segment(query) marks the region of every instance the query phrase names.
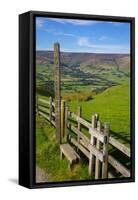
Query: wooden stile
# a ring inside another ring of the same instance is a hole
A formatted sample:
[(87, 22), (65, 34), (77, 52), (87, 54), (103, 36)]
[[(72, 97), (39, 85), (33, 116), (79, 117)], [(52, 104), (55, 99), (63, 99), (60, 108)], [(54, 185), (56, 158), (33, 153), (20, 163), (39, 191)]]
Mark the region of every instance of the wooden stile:
[(57, 142), (61, 143), (61, 102), (60, 85), (60, 47), (59, 43), (55, 43), (54, 46), (54, 78), (55, 82), (54, 80), (55, 97), (55, 116), (56, 132), (56, 136)]
[[(81, 116), (81, 114), (82, 110), (80, 105), (78, 108), (78, 109), (77, 113), (80, 118)], [(81, 124), (78, 120), (78, 130), (81, 131)], [(80, 142), (80, 136), (81, 135), (77, 134), (77, 140), (79, 144)], [(78, 147), (77, 149), (77, 153), (79, 151)]]
[(48, 105), (51, 103), (49, 101), (44, 99), (38, 98), (38, 103), (41, 102)]
[(110, 144), (118, 149), (123, 153), (130, 158), (131, 155), (130, 148), (127, 147), (123, 144), (118, 141), (112, 137), (110, 135), (109, 140), (109, 142)]
[[(90, 150), (89, 166), (89, 175), (91, 176), (95, 175), (92, 173), (94, 172), (95, 158), (92, 151), (92, 147)], [(92, 125), (91, 123), (92, 128), (96, 128), (96, 122), (97, 124), (96, 120), (96, 116), (94, 114), (92, 117)], [(95, 144), (95, 139), (92, 134), (91, 132), (91, 145), (94, 146)]]
[(109, 154), (108, 159), (110, 164), (116, 169), (118, 170), (116, 171), (118, 171), (125, 177), (130, 177), (130, 170), (129, 170), (118, 161), (112, 156), (110, 155)]
[[(108, 170), (108, 162), (116, 170), (121, 173), (123, 177), (130, 177), (130, 171), (111, 155), (108, 155), (108, 144), (110, 144), (116, 148), (127, 156), (130, 157), (130, 149), (109, 135), (109, 124), (105, 122), (104, 128), (102, 128), (102, 124), (99, 120), (99, 115), (97, 114), (93, 115), (91, 124), (87, 121), (81, 117), (81, 111), (82, 113), (81, 107), (78, 107), (78, 111), (77, 114), (75, 114), (69, 111), (69, 109), (64, 100), (62, 100), (61, 103), (61, 124), (60, 122), (61, 130), (61, 136), (62, 142), (68, 142), (68, 140), (79, 150), (89, 159), (89, 175), (95, 178), (95, 179), (106, 178), (115, 178), (112, 173)], [(37, 113), (43, 117), (47, 120), (55, 127), (56, 127), (56, 123), (55, 118), (56, 118), (55, 103), (53, 102), (51, 97), (50, 96), (49, 100), (50, 101), (39, 98), (36, 99), (36, 107)], [(86, 124), (86, 128), (89, 129), (89, 133), (91, 134), (91, 140), (85, 135), (84, 134), (81, 129), (81, 125), (85, 126)], [(69, 121), (69, 117), (71, 117), (75, 119), (77, 123), (77, 127), (76, 127), (72, 124)], [(76, 134), (77, 138), (77, 140), (70, 135), (69, 134), (70, 130), (71, 131)]]
[[(99, 159), (96, 157), (95, 170), (95, 179), (99, 179), (100, 177), (100, 167), (101, 167)], [(101, 132), (102, 126), (102, 125), (101, 121), (98, 121), (97, 124), (97, 131)], [(99, 151), (100, 149), (100, 145), (101, 143), (99, 139), (97, 137), (96, 147)]]
[(108, 148), (109, 136), (110, 128), (109, 123), (105, 123), (104, 126), (104, 135), (107, 136), (107, 140), (104, 144), (103, 142), (103, 148), (104, 162), (102, 164), (102, 177), (103, 179), (108, 178)]
[[(49, 115), (50, 113), (50, 109), (45, 107), (41, 105), (38, 105), (38, 110), (43, 112)], [(49, 121), (50, 121), (50, 120), (49, 119)]]
[[(61, 101), (60, 81), (60, 47), (59, 43), (54, 43), (54, 84), (55, 98), (53, 102), (52, 96), (47, 100), (36, 97), (36, 112), (43, 117), (53, 125), (56, 129), (56, 138), (58, 143), (66, 142), (66, 144), (60, 144), (61, 152), (62, 154), (63, 152), (72, 164), (75, 156), (77, 155), (74, 149), (70, 149), (73, 147), (69, 147), (68, 140), (75, 146), (77, 147), (77, 151), (80, 150), (89, 160), (89, 175), (96, 179), (103, 178), (101, 179), (110, 178), (114, 178), (113, 174), (108, 170), (108, 163), (125, 177), (130, 177), (130, 170), (128, 169), (121, 163), (112, 156), (108, 154), (108, 144), (110, 144), (114, 147), (120, 151), (125, 155), (130, 158), (131, 154), (130, 149), (109, 135), (110, 130), (109, 123), (104, 123), (104, 130), (103, 130), (101, 121), (99, 121), (99, 116), (96, 112), (92, 117), (91, 123), (83, 118), (82, 117), (82, 110), (81, 106), (78, 107), (77, 114), (69, 111), (69, 109), (64, 100)], [(90, 139), (84, 135), (82, 127), (84, 127), (89, 130), (89, 132), (91, 135), (91, 139)], [(77, 127), (70, 123), (69, 118), (77, 123)], [(75, 134), (77, 135), (74, 139), (73, 136), (71, 136)], [(68, 134), (72, 131), (74, 134)]]
[(65, 104), (65, 130), (64, 137), (64, 141), (67, 142), (68, 134), (68, 130), (67, 126), (68, 122), (68, 109), (69, 111), (68, 106), (69, 105)]
[(61, 142), (62, 142), (65, 135), (65, 101), (63, 100), (61, 100)]
[[(77, 114), (80, 118), (81, 116), (82, 109), (80, 105), (78, 108)], [(81, 130), (81, 124), (78, 120), (78, 130)]]
[(48, 115), (44, 114), (44, 112), (40, 111), (38, 111), (39, 116), (40, 115), (49, 121), (49, 119)]

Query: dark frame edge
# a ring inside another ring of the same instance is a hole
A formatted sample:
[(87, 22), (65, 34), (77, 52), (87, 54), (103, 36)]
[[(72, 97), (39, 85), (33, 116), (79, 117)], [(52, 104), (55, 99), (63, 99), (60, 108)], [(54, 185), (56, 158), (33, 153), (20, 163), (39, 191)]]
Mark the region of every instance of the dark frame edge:
[(132, 160), (131, 175), (134, 182), (135, 182), (135, 18), (132, 18), (131, 23), (131, 131), (132, 129), (131, 135), (132, 133), (131, 138), (131, 154)]
[(29, 87), (30, 83), (30, 57), (30, 40), (31, 42), (30, 33), (30, 23), (31, 25), (30, 18), (30, 12), (25, 12), (27, 13), (21, 14), (19, 16), (19, 185), (24, 186), (28, 188), (31, 188), (31, 171), (32, 171), (30, 166), (31, 160), (30, 161), (31, 154), (31, 150), (32, 146), (30, 144), (31, 139), (30, 136), (30, 121), (29, 117), (30, 117), (29, 107), (30, 103), (29, 104), (30, 98), (30, 92)]

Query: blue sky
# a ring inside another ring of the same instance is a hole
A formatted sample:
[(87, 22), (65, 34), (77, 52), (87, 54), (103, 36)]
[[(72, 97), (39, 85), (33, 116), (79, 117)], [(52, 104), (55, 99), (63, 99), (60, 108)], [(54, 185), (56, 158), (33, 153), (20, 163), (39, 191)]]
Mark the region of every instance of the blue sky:
[(111, 22), (91, 20), (79, 20), (51, 18), (41, 17), (36, 17), (36, 50), (53, 50), (53, 46), (54, 42), (59, 42), (60, 44), (61, 51), (70, 52), (80, 52), (103, 53), (130, 53), (130, 24), (121, 22)]

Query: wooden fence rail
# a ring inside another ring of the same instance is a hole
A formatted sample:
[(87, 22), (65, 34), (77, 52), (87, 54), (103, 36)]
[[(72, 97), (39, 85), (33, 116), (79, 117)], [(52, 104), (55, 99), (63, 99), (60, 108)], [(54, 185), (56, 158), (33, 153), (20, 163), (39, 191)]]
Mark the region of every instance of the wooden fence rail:
[[(68, 142), (72, 145), (76, 147), (76, 151), (81, 152), (87, 157), (89, 161), (89, 165), (88, 169), (89, 175), (96, 179), (115, 178), (113, 171), (110, 171), (110, 164), (114, 168), (115, 172), (119, 172), (121, 176), (126, 177), (130, 177), (130, 170), (128, 169), (114, 157), (110, 154), (109, 147), (110, 145), (114, 149), (116, 149), (117, 153), (122, 152), (130, 161), (131, 154), (130, 149), (120, 142), (111, 136), (110, 135), (110, 128), (109, 123), (102, 123), (99, 119), (99, 115), (97, 114), (92, 115), (91, 123), (82, 117), (82, 111), (81, 107), (78, 107), (77, 114), (69, 111), (70, 110), (63, 99), (61, 102), (61, 134), (60, 132), (61, 138), (61, 143)], [(55, 104), (52, 98), (50, 96), (49, 100), (45, 100), (37, 97), (36, 100), (36, 110), (38, 114), (39, 114), (51, 123), (56, 128), (55, 119)], [(90, 137), (86, 136), (86, 129)], [(83, 131), (85, 127), (85, 132)]]
[(49, 100), (47, 100), (40, 98), (37, 97), (36, 100), (36, 112), (47, 120), (54, 126), (55, 126), (55, 110), (54, 112), (55, 108), (55, 104), (52, 99), (52, 97), (49, 98)]

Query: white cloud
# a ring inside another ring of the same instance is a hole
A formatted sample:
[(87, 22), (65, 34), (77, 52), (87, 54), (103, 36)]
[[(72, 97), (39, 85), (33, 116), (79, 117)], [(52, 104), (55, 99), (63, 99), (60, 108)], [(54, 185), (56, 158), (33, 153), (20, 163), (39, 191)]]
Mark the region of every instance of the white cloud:
[(85, 46), (89, 47), (90, 43), (89, 45), (88, 38), (86, 37), (82, 37), (78, 38), (77, 44), (80, 46)]
[(91, 42), (90, 42), (88, 37), (80, 37), (79, 39), (78, 37), (77, 44), (77, 45), (85, 49), (87, 48), (87, 51), (102, 53), (129, 53), (130, 51), (130, 47), (127, 45), (110, 44), (103, 44), (105, 45), (99, 44), (95, 44)]
[(36, 21), (36, 27), (38, 28), (42, 28), (45, 22), (45, 20), (43, 19), (37, 18)]
[(109, 38), (106, 36), (102, 36), (98, 39), (101, 41), (107, 40)]
[(58, 22), (64, 24), (68, 23), (71, 24), (80, 26), (84, 26), (91, 25), (99, 23), (99, 21), (85, 20), (71, 19), (64, 19), (60, 18), (62, 19), (56, 18), (49, 18), (50, 20)]
[(37, 17), (36, 22), (37, 27), (42, 27), (46, 20), (56, 21), (57, 22), (63, 24), (68, 24), (66, 23), (80, 26), (86, 26), (93, 25), (99, 23), (105, 23), (109, 24), (108, 23), (113, 25), (116, 26), (121, 26), (125, 24), (130, 24), (128, 23), (119, 22), (105, 21), (101, 21), (91, 20), (85, 19), (87, 20), (81, 19), (72, 19), (56, 18), (38, 18)]
[(70, 37), (78, 37), (74, 34), (65, 32), (57, 31), (53, 29), (54, 30), (50, 29), (45, 29), (43, 30), (54, 35), (58, 35)]
[(70, 33), (62, 32), (54, 32), (55, 35), (60, 35), (72, 37), (78, 37), (75, 35)]

